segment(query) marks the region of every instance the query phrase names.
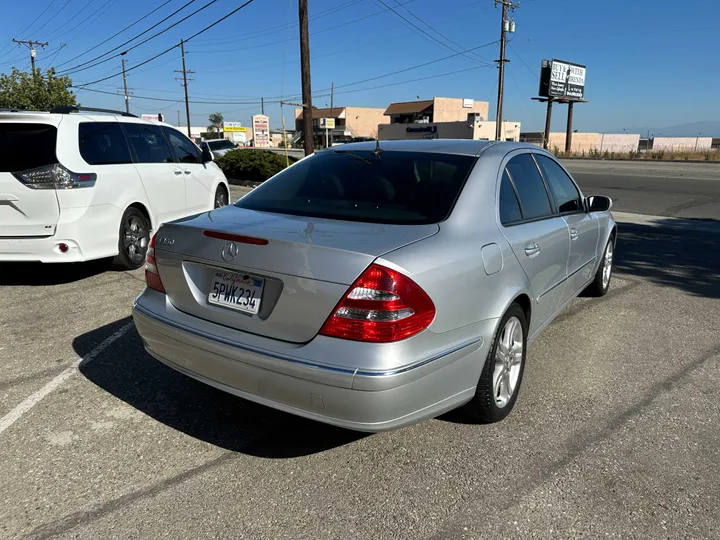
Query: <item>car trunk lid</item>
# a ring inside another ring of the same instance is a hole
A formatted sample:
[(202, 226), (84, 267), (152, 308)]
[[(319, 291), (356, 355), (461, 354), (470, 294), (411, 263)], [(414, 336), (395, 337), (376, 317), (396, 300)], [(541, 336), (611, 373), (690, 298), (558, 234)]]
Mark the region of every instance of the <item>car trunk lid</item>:
[[(156, 242), (156, 259), (161, 278), (170, 301), (180, 310), (198, 317), (236, 329), (291, 342), (303, 343), (312, 339), (355, 279), (378, 257), (388, 252), (436, 234), (439, 229), (438, 224), (418, 225), (391, 225), (321, 219), (269, 213), (228, 206), (222, 209), (165, 225), (159, 230)], [(257, 313), (244, 312), (227, 305), (218, 305), (218, 297), (211, 297), (222, 274), (231, 277), (231, 284), (258, 293)]]

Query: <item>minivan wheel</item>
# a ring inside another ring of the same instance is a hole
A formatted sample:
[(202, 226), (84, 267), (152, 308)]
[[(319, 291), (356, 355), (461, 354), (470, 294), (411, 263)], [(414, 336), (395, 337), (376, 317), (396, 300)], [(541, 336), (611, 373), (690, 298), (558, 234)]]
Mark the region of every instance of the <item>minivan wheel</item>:
[(214, 208), (219, 208), (228, 205), (228, 195), (223, 185), (219, 185), (216, 190), (214, 201)]
[(473, 399), (465, 406), (467, 411), (474, 420), (484, 423), (490, 423), (502, 420), (510, 413), (515, 404), (524, 372), (527, 343), (527, 323), (524, 311), (518, 304), (512, 304), (500, 321), (483, 368)]
[(144, 263), (147, 250), (150, 240), (150, 224), (147, 218), (136, 208), (130, 207), (125, 211), (120, 224), (118, 246), (118, 254), (113, 260), (113, 266), (122, 270), (133, 270), (141, 267)]

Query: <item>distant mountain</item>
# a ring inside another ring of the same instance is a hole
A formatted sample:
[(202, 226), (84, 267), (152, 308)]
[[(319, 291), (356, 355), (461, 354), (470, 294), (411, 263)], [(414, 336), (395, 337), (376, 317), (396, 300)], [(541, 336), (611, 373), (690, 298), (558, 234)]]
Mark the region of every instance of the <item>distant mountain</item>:
[[(694, 137), (699, 135), (705, 137), (715, 137), (720, 138), (720, 121), (697, 121), (699, 122), (688, 123), (665, 127), (639, 127), (625, 128), (627, 133), (639, 133), (642, 137), (646, 137), (649, 129), (651, 135), (667, 137)], [(622, 133), (622, 129), (615, 131), (615, 133)]]

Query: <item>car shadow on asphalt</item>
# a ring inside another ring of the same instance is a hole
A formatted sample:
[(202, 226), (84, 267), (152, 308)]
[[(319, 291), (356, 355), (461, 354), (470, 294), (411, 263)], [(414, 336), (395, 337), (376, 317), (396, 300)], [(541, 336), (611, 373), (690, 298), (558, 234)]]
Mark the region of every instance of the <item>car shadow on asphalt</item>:
[[(89, 381), (161, 423), (195, 438), (226, 449), (264, 458), (292, 458), (313, 454), (351, 443), (369, 435), (327, 425), (292, 415), (242, 399), (204, 384), (171, 369), (148, 355), (144, 350), (141, 340), (134, 327), (88, 362), (81, 363), (80, 371)], [(130, 316), (73, 339), (73, 347), (79, 356), (83, 357), (130, 321)]]
[(0, 286), (44, 286), (66, 284), (75, 282), (110, 271), (114, 271), (109, 260), (97, 260), (81, 263), (55, 263), (51, 264), (18, 262), (0, 263)]
[(688, 219), (668, 218), (645, 224), (618, 222), (619, 234), (615, 256), (615, 270), (620, 273), (639, 277), (659, 285), (675, 287), (696, 296), (710, 298), (720, 298), (720, 221), (709, 219)]

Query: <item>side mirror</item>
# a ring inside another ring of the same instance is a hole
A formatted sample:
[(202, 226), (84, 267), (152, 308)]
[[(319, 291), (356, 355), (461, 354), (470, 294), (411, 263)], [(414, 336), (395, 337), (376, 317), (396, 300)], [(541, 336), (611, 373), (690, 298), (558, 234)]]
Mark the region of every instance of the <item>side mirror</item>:
[(591, 196), (586, 199), (589, 212), (602, 212), (609, 211), (612, 206), (612, 201), (609, 197), (598, 195), (594, 196)]
[(203, 163), (207, 163), (213, 161), (213, 157), (209, 147), (206, 146), (202, 148), (202, 159)]

